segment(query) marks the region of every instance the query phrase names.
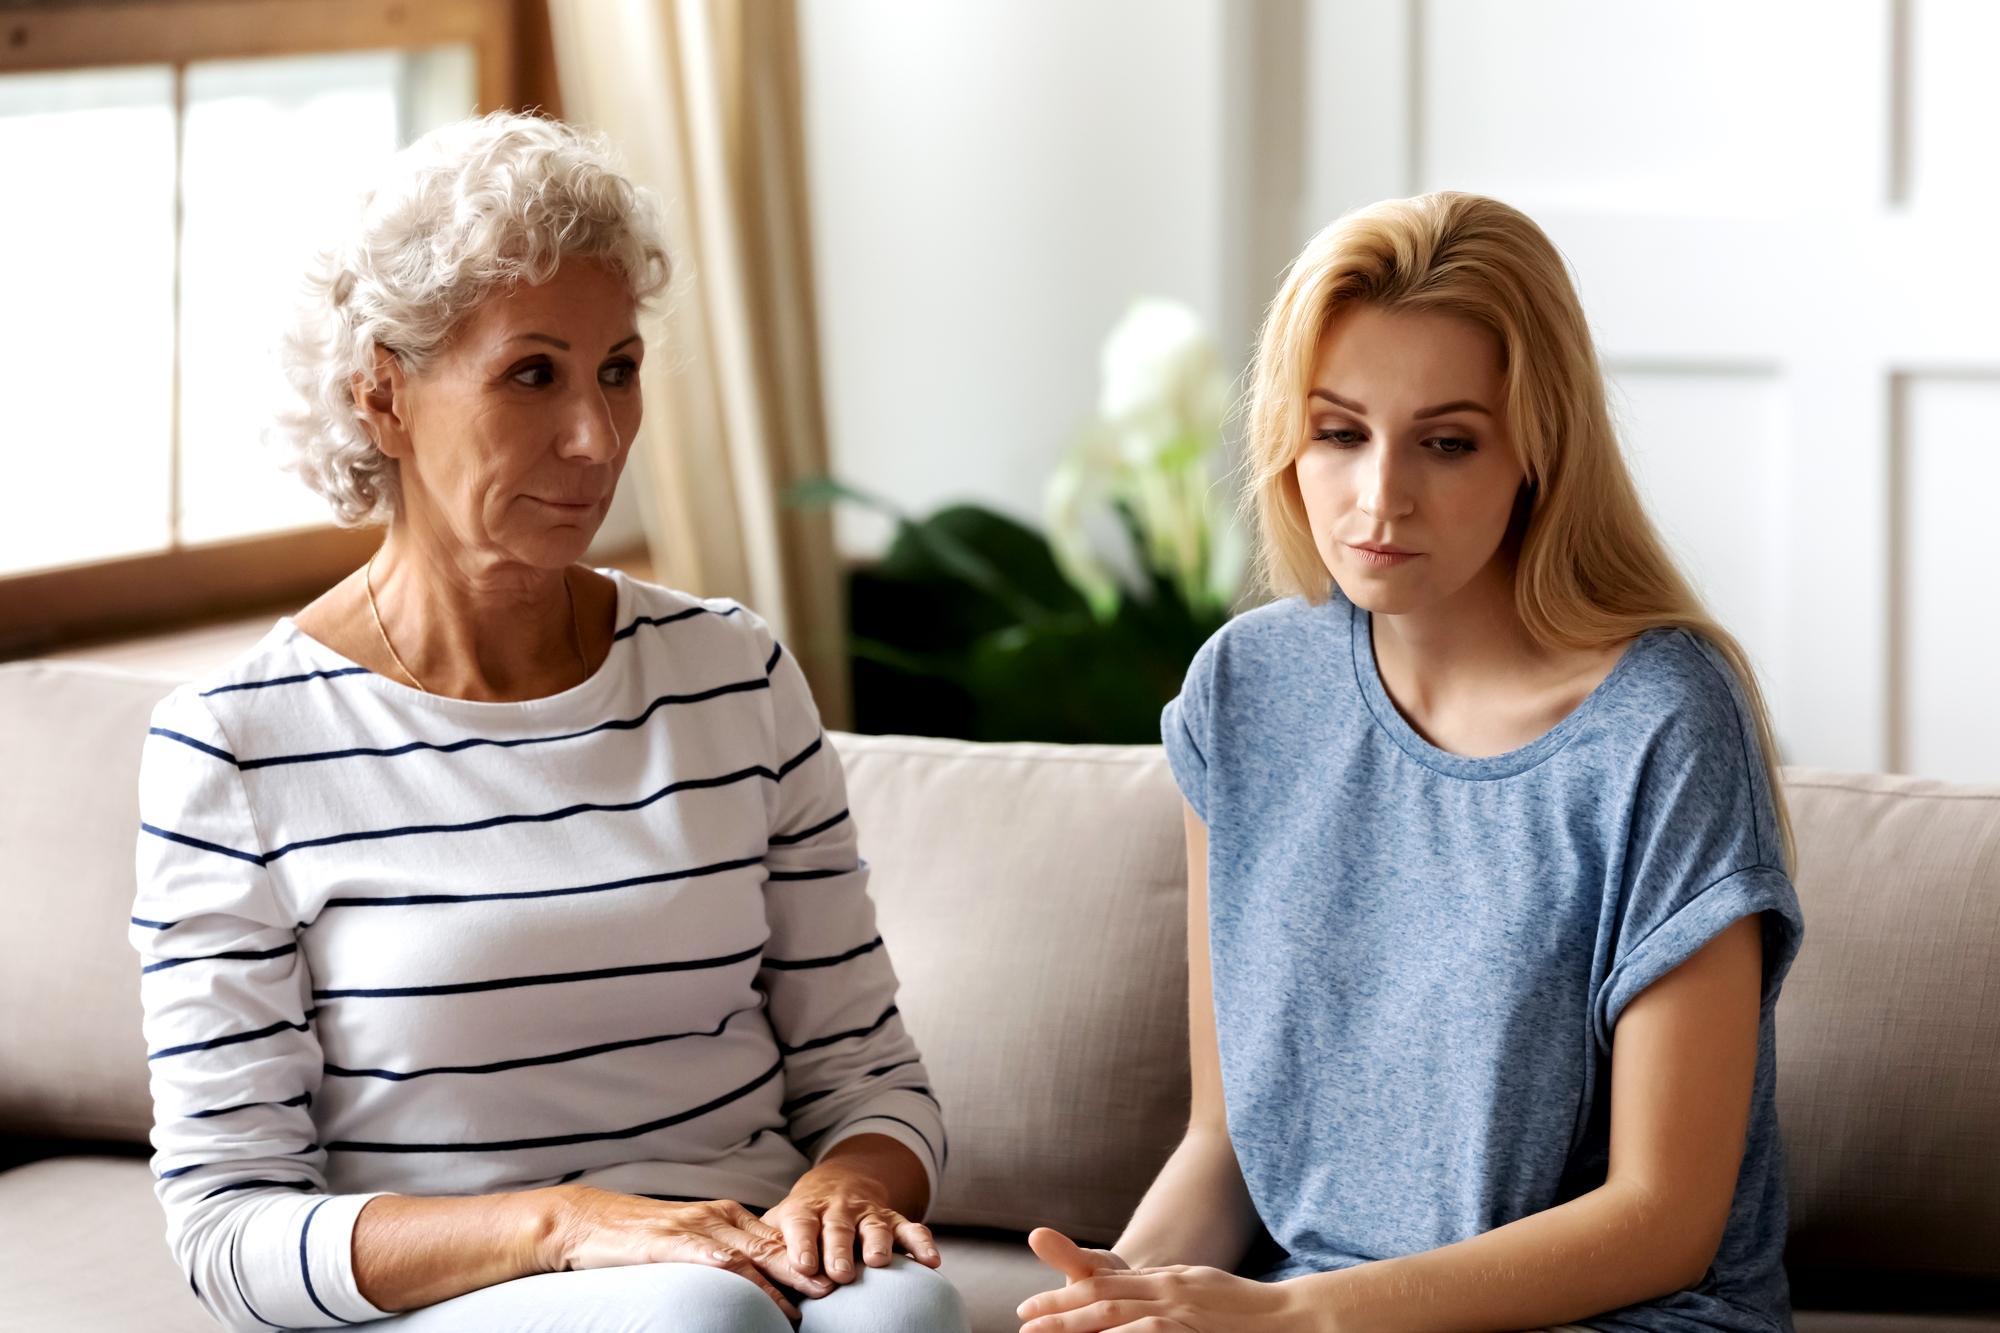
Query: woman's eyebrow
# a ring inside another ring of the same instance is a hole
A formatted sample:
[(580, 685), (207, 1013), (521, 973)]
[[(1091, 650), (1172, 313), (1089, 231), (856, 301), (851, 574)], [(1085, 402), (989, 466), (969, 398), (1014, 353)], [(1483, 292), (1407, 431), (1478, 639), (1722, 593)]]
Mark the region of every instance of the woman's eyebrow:
[(570, 343), (549, 335), (538, 333), (527, 333), (518, 336), (517, 340), (529, 340), (547, 343), (565, 351), (570, 350)]
[(1309, 392), (1309, 397), (1316, 397), (1324, 399), (1335, 405), (1356, 413), (1365, 415), (1366, 409), (1361, 404), (1344, 398), (1328, 390), (1320, 388), (1314, 388)]
[(1495, 415), (1487, 408), (1474, 400), (1458, 400), (1437, 406), (1425, 409), (1414, 414), (1414, 419), (1422, 420), (1462, 411), (1474, 411), (1491, 417)]
[(609, 350), (607, 354), (616, 352), (622, 348), (640, 340), (641, 334), (635, 333), (613, 345)]

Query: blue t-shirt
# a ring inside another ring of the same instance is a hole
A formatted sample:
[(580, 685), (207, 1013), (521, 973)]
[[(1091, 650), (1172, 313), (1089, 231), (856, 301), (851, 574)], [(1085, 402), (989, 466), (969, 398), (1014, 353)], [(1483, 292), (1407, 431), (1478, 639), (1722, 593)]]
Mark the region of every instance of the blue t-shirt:
[(1433, 1249), (1475, 1236), (1590, 1191), (1606, 1178), (1611, 1037), (1624, 1005), (1740, 917), (1763, 912), (1765, 983), (1754, 1094), (1736, 1196), (1714, 1265), (1695, 1288), (1585, 1321), (1603, 1330), (1789, 1330), (1785, 1180), (1775, 1107), (1774, 1003), (1803, 930), (1753, 726), (1728, 667), (1705, 642), (1678, 630), (1643, 634), (1581, 706), (1536, 741), (1499, 757), (1461, 758), (1426, 743), (1395, 710), (1375, 669), (1369, 616), (1337, 594), (1319, 608), (1294, 597), (1236, 618), (1200, 651), (1163, 719), (1164, 740), (1180, 789), (1208, 826), (1211, 964), (1230, 1137), (1261, 1219), (1289, 1257), (1267, 1276), (1275, 1280)]

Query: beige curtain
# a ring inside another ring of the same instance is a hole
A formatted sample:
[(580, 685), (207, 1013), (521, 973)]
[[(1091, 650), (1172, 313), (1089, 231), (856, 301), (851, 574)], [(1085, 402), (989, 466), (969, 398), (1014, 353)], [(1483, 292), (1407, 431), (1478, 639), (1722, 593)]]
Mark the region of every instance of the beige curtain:
[(632, 464), (658, 578), (699, 595), (737, 597), (767, 619), (803, 667), (828, 726), (847, 726), (851, 718), (839, 576), (828, 513), (790, 508), (782, 497), (791, 483), (828, 472), (816, 338), (795, 16), (792, 0), (548, 0), (565, 114), (578, 125), (602, 130), (617, 143), (635, 180), (661, 195), (677, 270), (672, 289), (647, 331), (646, 418)]

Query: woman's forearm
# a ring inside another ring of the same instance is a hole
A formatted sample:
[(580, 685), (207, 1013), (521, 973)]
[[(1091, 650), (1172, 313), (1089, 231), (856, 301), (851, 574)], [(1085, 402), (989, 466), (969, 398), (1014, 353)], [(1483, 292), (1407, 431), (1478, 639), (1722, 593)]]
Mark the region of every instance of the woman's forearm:
[(557, 1226), (560, 1198), (554, 1190), (536, 1190), (516, 1194), (429, 1198), (383, 1195), (371, 1200), (358, 1214), (352, 1237), (352, 1267), (360, 1294), (378, 1309), (394, 1312), (418, 1308), (516, 1278), (550, 1270), (548, 1244)]
[(1447, 1247), (1291, 1281), (1311, 1317), (1297, 1324), (1331, 1333), (1496, 1333), (1500, 1330), (1552, 1327), (1670, 1293), (1698, 1282), (1714, 1249), (1713, 1238), (1690, 1234), (1675, 1200), (1649, 1195), (1630, 1185), (1612, 1183), (1577, 1199)]
[(927, 1211), (930, 1191), (928, 1178), (923, 1165), (911, 1150), (894, 1138), (877, 1134), (858, 1134), (837, 1143), (824, 1154), (814, 1170), (824, 1173), (836, 1171), (854, 1173), (880, 1187), (884, 1202), (907, 1218), (920, 1220)]
[(1134, 1268), (1181, 1264), (1205, 1265), (1231, 1271), (1240, 1263), (1256, 1234), (1258, 1219), (1226, 1131), (1195, 1124), (1189, 1131), (1147, 1192), (1113, 1250)]

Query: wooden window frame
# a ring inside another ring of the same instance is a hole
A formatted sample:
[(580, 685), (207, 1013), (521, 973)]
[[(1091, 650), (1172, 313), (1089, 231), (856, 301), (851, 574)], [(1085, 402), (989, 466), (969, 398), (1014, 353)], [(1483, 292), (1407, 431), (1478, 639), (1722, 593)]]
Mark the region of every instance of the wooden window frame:
[[(561, 115), (545, 0), (113, 0), (109, 3), (0, 9), (0, 73), (155, 64), (466, 43), (476, 51), (478, 109), (535, 108)], [(54, 647), (300, 604), (319, 594), (366, 560), (381, 540), (381, 529), (346, 530), (328, 525), (228, 541), (182, 545), (128, 557), (0, 576), (0, 658), (22, 656)]]

